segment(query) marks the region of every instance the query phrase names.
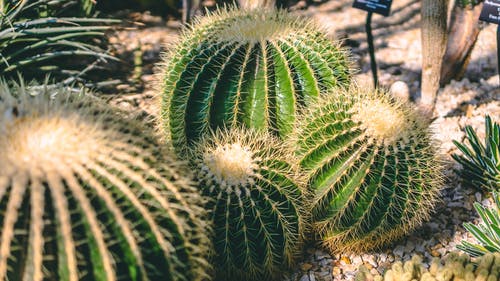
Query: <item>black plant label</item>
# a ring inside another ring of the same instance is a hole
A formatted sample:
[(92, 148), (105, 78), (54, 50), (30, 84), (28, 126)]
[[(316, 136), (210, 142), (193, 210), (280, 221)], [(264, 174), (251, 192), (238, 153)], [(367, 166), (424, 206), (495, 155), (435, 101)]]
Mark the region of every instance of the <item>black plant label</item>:
[(480, 20), (483, 21), (496, 24), (500, 24), (500, 0), (486, 0), (485, 2), (484, 0), (483, 8), (480, 15)]
[(392, 2), (392, 0), (355, 0), (353, 6), (355, 8), (383, 15), (384, 16), (389, 16)]

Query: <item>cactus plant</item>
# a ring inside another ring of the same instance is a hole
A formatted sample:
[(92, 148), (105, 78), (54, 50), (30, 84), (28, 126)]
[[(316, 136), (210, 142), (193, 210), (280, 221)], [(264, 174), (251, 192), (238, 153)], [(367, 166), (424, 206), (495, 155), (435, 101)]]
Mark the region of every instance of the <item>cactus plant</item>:
[(30, 88), (19, 85), (9, 89), (4, 83), (0, 84), (0, 280), (166, 280), (177, 281), (202, 280), (207, 262), (203, 260), (208, 243), (202, 209), (196, 205), (204, 203), (188, 178), (182, 175), (182, 167), (169, 157), (164, 157), (159, 145), (148, 131), (140, 128), (136, 122), (85, 96), (72, 93), (63, 88), (37, 87), (38, 95), (29, 96)]
[(420, 224), (428, 216), (439, 193), (441, 179), (440, 172), (440, 162), (436, 156), (435, 145), (430, 135), (427, 122), (409, 105), (392, 100), (387, 94), (371, 90), (364, 90), (354, 86), (351, 90), (336, 93), (309, 110), (302, 118), (293, 141), (302, 171), (306, 174), (308, 185), (316, 195), (312, 205), (313, 227), (322, 243), (333, 252), (348, 250), (360, 251), (378, 247), (400, 237)]
[(281, 11), (270, 9), (223, 9), (205, 17), (197, 19), (192, 28), (185, 33), (180, 42), (166, 57), (161, 80), (161, 108), (160, 125), (177, 150), (183, 152), (209, 130), (243, 124), (248, 127), (270, 131), (281, 137), (287, 135), (293, 128), (299, 109), (317, 99), (321, 92), (329, 90), (336, 86), (347, 86), (350, 80), (350, 63), (345, 51), (336, 43), (332, 43), (313, 23)]
[(487, 209), (478, 203), (474, 204), (476, 210), (482, 219), (483, 223), (478, 226), (471, 223), (464, 223), (464, 227), (482, 244), (480, 245), (474, 244), (463, 240), (461, 244), (456, 247), (462, 250), (473, 256), (479, 256), (491, 252), (496, 252), (500, 253), (500, 193), (493, 192), (493, 196), (497, 206), (490, 209)]
[(417, 255), (405, 263), (399, 262), (394, 263), (390, 269), (382, 276), (377, 274), (373, 275), (362, 266), (359, 271), (355, 279), (357, 281), (450, 281), (475, 281), (479, 280), (490, 281), (495, 281), (500, 280), (500, 253), (493, 254), (489, 254), (471, 262), (469, 256), (463, 254), (451, 253), (444, 259), (444, 264), (440, 259), (434, 258), (428, 270), (423, 264), (421, 257)]
[(216, 280), (278, 280), (294, 264), (301, 249), (302, 234), (305, 228), (304, 195), (300, 181), (294, 171), (290, 156), (294, 154), (280, 147), (280, 143), (268, 134), (239, 128), (221, 130), (205, 135), (190, 153), (199, 181), (199, 187), (203, 194), (212, 199), (208, 205), (214, 224), (215, 267), (217, 271)]
[(500, 190), (500, 124), (492, 121), (491, 117), (487, 115), (485, 119), (486, 134), (484, 144), (479, 139), (472, 126), (465, 126), (466, 138), (470, 145), (470, 148), (456, 141), (454, 143), (462, 153), (462, 156), (454, 154), (452, 157), (463, 166), (460, 173), (464, 182), (471, 186), (477, 186), (491, 190)]

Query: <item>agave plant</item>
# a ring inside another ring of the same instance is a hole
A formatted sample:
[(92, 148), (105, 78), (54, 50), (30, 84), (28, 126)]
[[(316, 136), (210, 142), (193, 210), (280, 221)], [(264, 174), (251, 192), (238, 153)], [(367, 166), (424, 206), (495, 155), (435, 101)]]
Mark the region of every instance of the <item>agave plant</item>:
[(456, 141), (453, 142), (463, 154), (462, 156), (456, 155), (451, 156), (464, 167), (460, 172), (464, 182), (472, 186), (477, 186), (491, 190), (500, 190), (500, 124), (493, 122), (490, 116), (486, 116), (485, 119), (486, 134), (484, 144), (480, 141), (474, 129), (470, 126), (466, 126), (465, 130), (466, 134), (466, 138), (470, 145), (470, 148)]
[(496, 192), (493, 192), (493, 196), (497, 207), (495, 207), (488, 209), (476, 202), (474, 206), (480, 217), (483, 223), (477, 226), (471, 223), (465, 223), (464, 226), (481, 244), (474, 244), (463, 240), (461, 244), (456, 247), (474, 256), (480, 256), (492, 252), (500, 252), (500, 193)]
[[(92, 57), (99, 60), (116, 59), (105, 52), (96, 42), (91, 43), (89, 39), (95, 39), (103, 36), (105, 31), (110, 29), (109, 23), (119, 22), (115, 20), (107, 19), (64, 17), (54, 17), (50, 9), (44, 7), (50, 3), (54, 6), (53, 1), (43, 0), (34, 1), (24, 0), (20, 1), (3, 1), (0, 10), (0, 76), (11, 77), (22, 71), (24, 78), (40, 78), (50, 72), (52, 76), (73, 77), (68, 82), (72, 82), (87, 72), (95, 65), (82, 58)], [(43, 17), (44, 13), (48, 17)]]

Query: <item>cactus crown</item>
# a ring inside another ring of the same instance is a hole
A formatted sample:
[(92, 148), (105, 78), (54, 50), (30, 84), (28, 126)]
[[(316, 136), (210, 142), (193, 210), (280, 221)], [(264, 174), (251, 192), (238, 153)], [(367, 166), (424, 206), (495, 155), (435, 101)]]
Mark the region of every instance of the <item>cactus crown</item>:
[(301, 250), (302, 236), (305, 228), (306, 218), (303, 202), (303, 190), (290, 158), (293, 154), (280, 147), (278, 142), (268, 134), (237, 128), (229, 130), (219, 130), (203, 137), (202, 141), (193, 148), (191, 158), (198, 175), (200, 190), (212, 200), (208, 204), (214, 224), (215, 260), (218, 280), (267, 280), (280, 277), (294, 264)]
[(99, 280), (169, 280), (176, 281), (199, 280), (205, 278), (206, 262), (203, 258), (207, 250), (206, 226), (201, 219), (203, 210), (195, 205), (204, 203), (193, 188), (190, 179), (183, 176), (183, 168), (164, 154), (150, 132), (141, 128), (138, 123), (82, 94), (71, 94), (66, 89), (41, 87), (42, 91), (35, 96), (29, 96), (30, 89), (18, 85), (11, 89), (0, 83), (0, 213), (0, 280), (7, 280)]
[(324, 245), (333, 252), (346, 251), (362, 251), (379, 247), (400, 237), (420, 224), (424, 219), (428, 218), (441, 187), (440, 162), (435, 151), (435, 144), (430, 136), (428, 125), (409, 105), (393, 100), (385, 93), (354, 87), (347, 91), (337, 91), (309, 109), (302, 117), (295, 135), (291, 140), (296, 151), (302, 171), (306, 176), (309, 186), (315, 193), (312, 210), (313, 225)]

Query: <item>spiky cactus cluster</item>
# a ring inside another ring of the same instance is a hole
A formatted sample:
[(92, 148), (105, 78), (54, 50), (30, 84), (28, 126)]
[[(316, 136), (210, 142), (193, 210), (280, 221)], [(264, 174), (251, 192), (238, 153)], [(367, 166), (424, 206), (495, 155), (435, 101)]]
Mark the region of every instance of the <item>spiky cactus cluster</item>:
[(191, 181), (180, 173), (181, 167), (169, 158), (163, 156), (150, 132), (142, 128), (134, 121), (98, 103), (92, 99), (57, 88), (49, 91), (43, 87), (38, 87), (41, 92), (32, 98), (23, 85), (10, 89), (2, 82), (0, 91), (0, 280), (166, 280), (179, 281), (202, 280), (206, 267), (203, 257), (207, 250), (206, 226), (200, 218), (204, 211), (199, 207), (203, 202), (192, 186)]
[(358, 251), (376, 248), (402, 236), (417, 226), (428, 217), (440, 189), (440, 165), (435, 152), (435, 145), (429, 134), (428, 125), (410, 106), (392, 100), (387, 94), (354, 87), (349, 91), (332, 95), (310, 110), (303, 117), (294, 140), (300, 165), (308, 181), (308, 185), (315, 193), (312, 215), (313, 226), (323, 244), (333, 252), (348, 250)]
[(223, 131), (219, 130), (211, 135), (207, 135), (194, 147), (192, 155), (193, 163), (198, 172), (197, 176), (202, 193), (211, 199), (208, 205), (214, 224), (215, 265), (217, 272), (217, 280), (278, 280), (295, 262), (297, 257), (301, 252), (301, 244), (305, 223), (305, 216), (303, 206), (305, 200), (302, 188), (292, 165), (293, 154), (285, 151), (274, 138), (265, 133), (258, 133), (252, 130), (233, 129)]
[(404, 263), (400, 262), (396, 262), (383, 276), (370, 274), (365, 268), (361, 268), (355, 280), (358, 281), (476, 281), (480, 280), (489, 281), (495, 281), (500, 280), (500, 253), (488, 254), (472, 262), (467, 255), (461, 255), (457, 253), (450, 253), (444, 260), (444, 266), (442, 261), (437, 258), (433, 259), (431, 266), (428, 270), (422, 263), (421, 257), (415, 256), (409, 261)]
[(166, 135), (170, 137), (173, 145), (177, 150), (183, 152), (193, 143), (197, 142), (203, 134), (213, 129), (244, 124), (248, 127), (271, 131), (280, 136), (285, 136), (292, 131), (300, 108), (315, 101), (321, 93), (329, 90), (336, 86), (345, 87), (349, 84), (350, 76), (349, 62), (345, 51), (327, 38), (325, 34), (310, 22), (281, 11), (270, 9), (239, 10), (235, 9), (223, 9), (199, 20), (182, 36), (181, 41), (166, 57), (161, 82), (161, 111), (160, 122)]

